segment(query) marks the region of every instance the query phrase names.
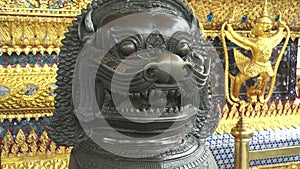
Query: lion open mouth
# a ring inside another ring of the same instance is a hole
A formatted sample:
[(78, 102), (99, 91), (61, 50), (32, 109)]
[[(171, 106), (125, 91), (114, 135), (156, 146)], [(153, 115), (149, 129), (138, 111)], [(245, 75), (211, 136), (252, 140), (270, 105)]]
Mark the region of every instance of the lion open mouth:
[(151, 88), (143, 92), (135, 93), (128, 93), (119, 91), (115, 91), (111, 92), (107, 90), (105, 92), (104, 98), (106, 98), (105, 101), (100, 108), (101, 112), (109, 114), (112, 113), (120, 113), (123, 115), (134, 117), (142, 117), (147, 118), (155, 117), (159, 116), (164, 117), (178, 116), (182, 110), (186, 110), (184, 112), (193, 105), (189, 101), (192, 96), (191, 94), (185, 94), (178, 88), (171, 89), (163, 88), (157, 89), (159, 88)]
[[(113, 118), (120, 118), (124, 116), (132, 118), (137, 118), (141, 121), (156, 118), (160, 121), (160, 118), (172, 120), (180, 118), (186, 119), (196, 114), (197, 104), (199, 101), (199, 87), (203, 86), (205, 81), (208, 79), (205, 73), (201, 73), (196, 69), (190, 68), (190, 70), (186, 72), (186, 63), (173, 54), (165, 55), (165, 54), (158, 57), (146, 57), (152, 59), (142, 59), (137, 55), (134, 56), (121, 63), (119, 63), (112, 59), (104, 59), (106, 64), (100, 64), (97, 75), (96, 82), (96, 86), (97, 100), (99, 108), (104, 115)], [(144, 69), (150, 63), (151, 65), (149, 69)], [(164, 60), (160, 62), (154, 62), (159, 59)], [(192, 72), (187, 78), (186, 73)], [(152, 70), (154, 65), (158, 70)], [(176, 77), (178, 74), (185, 78)], [(184, 71), (178, 73), (178, 69)], [(165, 61), (167, 65), (163, 68)], [(174, 69), (170, 69), (173, 65)]]

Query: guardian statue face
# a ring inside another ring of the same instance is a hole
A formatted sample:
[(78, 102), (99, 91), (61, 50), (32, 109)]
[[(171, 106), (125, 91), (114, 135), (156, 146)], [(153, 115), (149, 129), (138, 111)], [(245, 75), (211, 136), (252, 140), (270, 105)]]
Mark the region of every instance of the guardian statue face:
[(209, 101), (209, 89), (208, 76), (210, 69), (210, 63), (208, 54), (205, 49), (205, 45), (198, 27), (198, 22), (193, 13), (182, 0), (145, 1), (139, 0), (126, 1), (114, 0), (112, 1), (95, 1), (83, 13), (69, 30), (61, 50), (61, 57), (58, 74), (56, 105), (55, 115), (47, 120), (47, 129), (51, 138), (61, 145), (75, 145), (86, 141), (97, 148), (85, 147), (91, 151), (101, 153), (103, 149), (113, 154), (130, 158), (147, 158), (157, 156), (164, 156), (165, 152), (172, 151), (181, 157), (180, 153), (190, 151), (198, 145), (197, 138), (204, 138), (208, 136), (214, 131), (219, 119), (219, 110), (212, 108)]

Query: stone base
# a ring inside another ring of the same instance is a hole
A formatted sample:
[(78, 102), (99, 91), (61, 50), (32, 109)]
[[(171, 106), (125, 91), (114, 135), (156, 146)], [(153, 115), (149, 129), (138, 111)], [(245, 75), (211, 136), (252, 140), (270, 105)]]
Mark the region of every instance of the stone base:
[[(114, 155), (104, 151), (102, 155), (99, 155), (99, 149), (97, 150), (90, 148), (87, 152), (87, 146), (78, 146), (75, 148), (73, 150), (70, 161), (70, 169), (184, 169), (217, 169), (214, 159), (207, 147), (198, 139), (193, 146), (195, 148), (194, 151), (187, 153), (189, 151), (181, 151), (181, 153), (177, 152), (176, 154), (172, 153), (170, 156), (168, 152), (160, 157), (146, 158), (141, 159), (127, 158)], [(93, 153), (92, 149), (95, 150)]]

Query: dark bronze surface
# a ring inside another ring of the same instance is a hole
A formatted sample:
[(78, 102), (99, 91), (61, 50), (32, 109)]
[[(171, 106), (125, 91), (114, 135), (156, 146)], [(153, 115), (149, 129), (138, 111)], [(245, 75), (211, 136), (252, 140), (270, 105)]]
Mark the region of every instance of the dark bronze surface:
[[(204, 144), (198, 139), (205, 138), (213, 133), (218, 123), (220, 113), (217, 108), (211, 106), (209, 99), (209, 87), (208, 82), (209, 62), (202, 38), (198, 28), (198, 22), (190, 8), (182, 0), (132, 0), (128, 1), (116, 0), (99, 0), (93, 2), (78, 18), (69, 29), (63, 42), (57, 80), (56, 109), (53, 116), (45, 120), (46, 128), (50, 138), (60, 145), (75, 146), (72, 158), (72, 166), (76, 165), (80, 168), (173, 168), (212, 168), (213, 160)], [(86, 70), (94, 66), (96, 69), (94, 81), (95, 84), (81, 83), (78, 68), (86, 62)], [(131, 157), (140, 153), (154, 154), (150, 156)], [(108, 151), (117, 149), (125, 156)], [(101, 115), (95, 114), (95, 106), (101, 111)], [(135, 74), (129, 82), (128, 81), (132, 74)], [(88, 98), (95, 96), (95, 101)], [(90, 85), (94, 93), (86, 92), (91, 90)], [(109, 49), (103, 53), (104, 47)], [(77, 98), (76, 93), (81, 94)], [(130, 102), (125, 102), (129, 98)], [(102, 146), (108, 148), (104, 150)], [(102, 56), (100, 60), (98, 56)]]

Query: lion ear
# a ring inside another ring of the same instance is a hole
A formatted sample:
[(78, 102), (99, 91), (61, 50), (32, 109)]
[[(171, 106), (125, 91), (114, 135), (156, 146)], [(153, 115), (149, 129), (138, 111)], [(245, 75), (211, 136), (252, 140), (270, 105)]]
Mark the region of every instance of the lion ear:
[(91, 9), (80, 21), (80, 23), (78, 27), (78, 33), (79, 37), (82, 42), (86, 42), (86, 41), (95, 31), (94, 25), (92, 19), (92, 14), (93, 10)]
[(95, 32), (93, 23), (91, 17), (92, 12), (94, 10), (92, 10), (90, 11), (89, 11), (85, 17), (84, 22), (86, 30), (90, 32)]

